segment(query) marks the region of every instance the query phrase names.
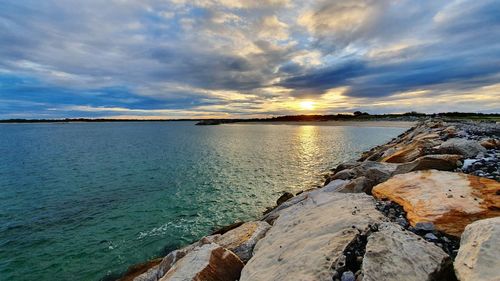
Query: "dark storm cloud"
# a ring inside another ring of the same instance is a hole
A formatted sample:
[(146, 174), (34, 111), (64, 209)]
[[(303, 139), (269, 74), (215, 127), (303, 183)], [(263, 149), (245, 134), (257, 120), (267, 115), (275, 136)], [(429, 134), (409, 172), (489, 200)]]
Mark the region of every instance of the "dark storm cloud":
[[(176, 114), (275, 114), (290, 112), (273, 105), (292, 98), (321, 97), (332, 88), (345, 87), (343, 94), (354, 99), (385, 100), (402, 92), (425, 89), (437, 96), (444, 90), (468, 91), (500, 83), (500, 7), (496, 1), (404, 1), (374, 0), (337, 1), (316, 0), (312, 1), (272, 0), (255, 3), (251, 1), (183, 0), (106, 1), (92, 0), (79, 3), (60, 0), (34, 1), (1, 1), (0, 16), (0, 119), (24, 113), (50, 115), (54, 109), (62, 115), (87, 114), (91, 116), (125, 114), (168, 114), (169, 110)], [(333, 110), (348, 110), (350, 105), (337, 105)]]
[[(283, 81), (281, 85), (295, 89), (299, 94), (304, 92), (322, 95), (326, 89), (342, 86), (350, 86), (349, 91), (345, 94), (355, 97), (369, 97), (388, 96), (401, 92), (421, 89), (437, 85), (444, 84), (449, 87), (455, 84), (458, 90), (462, 87), (469, 88), (499, 83), (500, 65), (500, 19), (499, 7), (493, 0), (468, 6), (466, 2), (450, 6), (427, 17), (427, 23), (417, 22), (427, 26), (429, 33), (419, 40), (426, 42), (404, 50), (381, 57), (359, 56), (339, 66), (329, 66), (298, 76), (290, 77)], [(368, 43), (371, 37), (376, 35), (378, 41), (391, 40), (392, 36), (384, 36), (385, 23), (377, 29), (371, 25), (369, 36), (355, 38)], [(393, 28), (407, 29), (407, 26), (400, 27), (395, 23)], [(322, 36), (317, 40), (325, 40), (330, 37)], [(338, 35), (334, 34), (329, 38), (333, 40)]]

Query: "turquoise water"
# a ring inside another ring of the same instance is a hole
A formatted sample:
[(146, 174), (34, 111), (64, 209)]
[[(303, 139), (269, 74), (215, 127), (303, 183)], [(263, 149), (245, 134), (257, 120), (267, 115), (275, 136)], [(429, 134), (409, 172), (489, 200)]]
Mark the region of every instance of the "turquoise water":
[(359, 157), (361, 152), (377, 144), (382, 144), (405, 130), (400, 128), (372, 128), (282, 125), (248, 125), (194, 126), (192, 122), (139, 122), (135, 123), (8, 124), (0, 125), (0, 280), (97, 280), (123, 272), (128, 266), (157, 256), (209, 233), (214, 227), (258, 217), (267, 206), (271, 206), (282, 191), (296, 192), (323, 183), (322, 174), (341, 162)]

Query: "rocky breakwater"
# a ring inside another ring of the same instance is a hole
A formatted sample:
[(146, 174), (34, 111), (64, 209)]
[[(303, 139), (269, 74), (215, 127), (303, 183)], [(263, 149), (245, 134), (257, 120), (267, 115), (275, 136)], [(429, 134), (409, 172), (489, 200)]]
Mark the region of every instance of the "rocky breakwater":
[(257, 280), (337, 280), (341, 281), (380, 280), (500, 280), (500, 226), (499, 141), (500, 129), (497, 123), (447, 122), (430, 120), (421, 123), (389, 142), (364, 153), (358, 161), (341, 164), (328, 175), (324, 187), (303, 192), (294, 196), (288, 193), (278, 199), (276, 207), (268, 210), (261, 220), (235, 225), (183, 248), (172, 252), (162, 259), (140, 271), (136, 271), (122, 280), (148, 281), (187, 280)]

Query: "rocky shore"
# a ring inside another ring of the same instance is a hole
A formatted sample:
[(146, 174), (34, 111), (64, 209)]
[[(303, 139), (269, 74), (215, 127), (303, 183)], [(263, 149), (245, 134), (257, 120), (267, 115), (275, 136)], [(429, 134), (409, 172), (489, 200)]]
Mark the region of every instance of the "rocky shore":
[(328, 175), (324, 186), (295, 195), (287, 193), (277, 200), (277, 206), (267, 211), (260, 220), (232, 225), (181, 249), (175, 250), (163, 258), (147, 263), (142, 267), (136, 267), (120, 280), (151, 281), (195, 280), (200, 281), (327, 280), (351, 281), (408, 280), (490, 280), (500, 280), (500, 124), (481, 122), (447, 122), (434, 119), (422, 122), (389, 142), (364, 153), (358, 161), (341, 164)]

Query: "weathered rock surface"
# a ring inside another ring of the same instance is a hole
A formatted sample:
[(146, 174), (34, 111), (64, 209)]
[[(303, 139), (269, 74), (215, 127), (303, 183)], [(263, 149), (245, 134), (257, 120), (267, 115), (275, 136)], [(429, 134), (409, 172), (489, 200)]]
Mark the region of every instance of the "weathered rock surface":
[(257, 221), (255, 222), (249, 222), (245, 223), (239, 227), (230, 231), (215, 239), (216, 243), (227, 249), (228, 249), (235, 253), (243, 262), (247, 262), (251, 258), (253, 249), (255, 245), (266, 233), (271, 226), (267, 222), (261, 221)]
[[(150, 268), (145, 272), (132, 279), (134, 281), (155, 281), (159, 279), (158, 274), (159, 265), (157, 265)], [(127, 279), (120, 279), (120, 281), (124, 281)]]
[[(132, 281), (130, 280), (139, 281), (148, 281), (153, 277), (149, 277), (155, 275), (160, 262), (163, 259), (159, 258), (157, 259), (150, 260), (144, 263), (137, 264), (133, 266), (129, 267), (129, 268), (123, 277), (117, 280), (119, 281)], [(140, 276), (144, 276), (145, 277), (140, 277)]]
[(422, 122), (392, 140), (388, 143), (374, 148), (362, 154), (361, 161), (369, 160), (374, 161), (381, 161), (397, 163), (410, 162), (425, 154), (426, 150), (431, 147), (438, 145), (442, 142), (440, 139), (440, 133), (446, 134), (442, 123), (430, 121)]
[(477, 220), (500, 215), (500, 198), (497, 194), (500, 190), (500, 184), (496, 181), (465, 174), (438, 171), (434, 170), (426, 170), (397, 175), (373, 188), (373, 195), (378, 198), (391, 200), (402, 206), (407, 213), (407, 218), (412, 226), (420, 222), (432, 222), (437, 229), (451, 235), (459, 236), (467, 225)]
[(459, 280), (464, 281), (496, 281), (500, 280), (500, 217), (477, 221), (467, 226), (461, 238), (461, 243), (459, 251), (454, 264), (456, 273)]
[(438, 155), (424, 155), (408, 163), (390, 163), (370, 161), (358, 162), (358, 164), (342, 170), (330, 177), (333, 180), (340, 179), (347, 180), (351, 180), (348, 184), (338, 190), (340, 192), (363, 192), (370, 194), (373, 186), (385, 181), (394, 175), (420, 170), (433, 169), (449, 171), (453, 170), (461, 165), (462, 155), (450, 154), (442, 154)]
[(412, 171), (433, 169), (445, 171), (451, 171), (455, 169), (460, 166), (463, 159), (463, 155), (451, 154), (440, 154), (436, 155), (427, 155), (420, 157), (413, 161), (408, 163), (401, 164), (396, 170), (395, 174), (407, 173)]
[(446, 141), (436, 148), (439, 152), (443, 153), (460, 154), (467, 158), (475, 157), (477, 155), (482, 152), (483, 154), (487, 150), (476, 141), (462, 138), (451, 138)]
[(365, 177), (363, 175), (352, 180), (346, 185), (341, 189), (340, 188), (339, 192), (350, 193), (359, 193), (364, 192), (364, 191), (369, 189), (371, 184), (369, 180)]
[(453, 268), (451, 260), (447, 254), (441, 249), (433, 244), (422, 239), (422, 238), (391, 223), (384, 223), (378, 226), (378, 231), (371, 234), (368, 238), (368, 242), (366, 246), (366, 253), (364, 257), (362, 266), (364, 276), (362, 281), (379, 281), (384, 280), (389, 281), (393, 280), (398, 281), (402, 280), (409, 281), (436, 280), (453, 280)]
[(314, 189), (311, 191), (304, 192), (288, 200), (282, 204), (278, 206), (264, 216), (262, 219), (263, 220), (271, 224), (275, 221), (284, 210), (301, 202), (308, 198), (312, 194), (337, 191), (343, 188), (343, 187), (350, 182), (346, 180), (341, 180), (337, 179), (332, 181), (324, 187), (320, 189)]
[(221, 235), (213, 235), (211, 236), (204, 237), (198, 241), (185, 247), (173, 251), (163, 258), (159, 264), (151, 268), (142, 274), (138, 276), (133, 279), (135, 281), (157, 281), (166, 274), (172, 267), (172, 266), (185, 256), (196, 248), (208, 244), (212, 243)]
[(334, 180), (353, 180), (344, 186), (338, 188), (338, 192), (351, 192), (355, 193), (360, 192), (364, 192), (370, 194), (372, 187), (377, 184), (386, 180), (392, 176), (398, 167), (398, 164), (377, 162), (373, 161), (367, 161), (363, 162), (359, 162), (355, 165), (351, 165), (351, 168), (346, 168), (335, 174), (329, 179)]
[(435, 144), (427, 141), (415, 141), (398, 149), (389, 155), (383, 158), (381, 162), (398, 163), (403, 163), (410, 162), (425, 154), (425, 150), (431, 147)]
[(500, 149), (500, 139), (497, 139), (491, 138), (489, 139), (484, 139), (480, 141), (481, 146), (482, 146), (487, 149)]
[(268, 281), (277, 280), (332, 280), (333, 273), (332, 263), (340, 257), (346, 246), (355, 239), (359, 229), (363, 229), (378, 222), (384, 217), (376, 210), (373, 198), (365, 194), (346, 194), (324, 189), (319, 189), (312, 192), (306, 193), (302, 200), (282, 211), (265, 237), (258, 242), (254, 250), (254, 255), (242, 271), (241, 281), (256, 280), (264, 280)]
[(197, 247), (176, 263), (170, 269), (160, 280), (163, 281), (216, 281), (234, 281), (239, 279), (241, 270), (245, 264), (232, 252), (216, 244), (212, 243)]

